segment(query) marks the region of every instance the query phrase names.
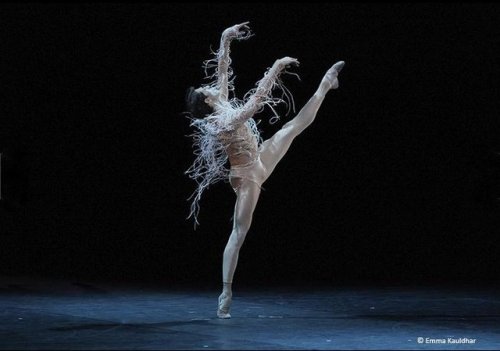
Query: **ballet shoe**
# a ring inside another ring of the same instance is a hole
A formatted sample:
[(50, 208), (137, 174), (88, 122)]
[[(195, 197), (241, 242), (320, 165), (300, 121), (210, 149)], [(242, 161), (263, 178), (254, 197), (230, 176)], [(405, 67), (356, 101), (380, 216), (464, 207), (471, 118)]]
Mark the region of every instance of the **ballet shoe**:
[(344, 61), (340, 61), (336, 63), (335, 63), (332, 68), (336, 70), (337, 72), (337, 73), (341, 71), (345, 64), (345, 62)]
[(344, 67), (345, 63), (344, 61), (340, 61), (336, 63), (328, 70), (323, 79), (322, 84), (324, 87), (324, 89), (337, 89), (339, 86), (339, 82), (337, 78), (338, 74), (342, 69)]
[(230, 312), (229, 314), (232, 299), (231, 295), (228, 295), (224, 292), (219, 296), (218, 303), (217, 317), (221, 319), (227, 319), (231, 318)]

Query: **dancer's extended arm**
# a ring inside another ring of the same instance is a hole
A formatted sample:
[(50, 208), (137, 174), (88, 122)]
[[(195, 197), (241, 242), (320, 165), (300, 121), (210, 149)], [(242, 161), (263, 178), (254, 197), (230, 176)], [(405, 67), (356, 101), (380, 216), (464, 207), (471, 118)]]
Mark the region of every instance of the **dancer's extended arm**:
[(227, 102), (229, 94), (228, 82), (232, 75), (232, 71), (230, 67), (231, 60), (229, 55), (230, 53), (230, 44), (233, 39), (241, 40), (249, 38), (251, 35), (249, 28), (247, 25), (250, 22), (246, 22), (232, 26), (226, 29), (222, 34), (220, 43), (220, 47), (217, 53), (217, 84), (220, 94), (220, 99)]
[(280, 74), (291, 64), (298, 65), (299, 63), (297, 59), (288, 57), (284, 57), (275, 61), (272, 67), (265, 73), (264, 77), (260, 80), (254, 93), (250, 97), (241, 110), (235, 117), (232, 122), (233, 125), (240, 125), (253, 116), (264, 104), (271, 96), (272, 89), (276, 86)]

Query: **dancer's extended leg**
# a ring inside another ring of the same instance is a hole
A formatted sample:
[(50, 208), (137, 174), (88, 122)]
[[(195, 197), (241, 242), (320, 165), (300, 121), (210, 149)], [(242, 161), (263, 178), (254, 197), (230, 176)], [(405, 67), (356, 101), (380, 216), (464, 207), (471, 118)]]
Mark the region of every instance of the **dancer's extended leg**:
[(332, 66), (327, 72), (321, 81), (320, 85), (315, 93), (301, 110), (295, 118), (288, 122), (276, 133), (262, 144), (260, 157), (266, 169), (266, 178), (270, 175), (278, 163), (286, 153), (295, 137), (307, 128), (314, 120), (327, 92), (331, 89), (336, 89), (339, 83), (337, 78), (338, 74), (344, 65), (344, 62), (340, 61)]

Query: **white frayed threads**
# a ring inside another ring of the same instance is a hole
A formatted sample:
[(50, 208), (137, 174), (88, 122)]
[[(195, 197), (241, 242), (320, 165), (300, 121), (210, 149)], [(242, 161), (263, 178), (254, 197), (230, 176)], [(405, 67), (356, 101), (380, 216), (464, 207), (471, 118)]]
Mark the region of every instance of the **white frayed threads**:
[(221, 180), (227, 179), (229, 171), (225, 166), (227, 162), (228, 157), (222, 144), (218, 141), (217, 136), (212, 130), (210, 123), (204, 119), (191, 119), (191, 125), (196, 130), (190, 135), (193, 139), (193, 151), (196, 157), (192, 165), (185, 172), (191, 179), (195, 180), (198, 185), (196, 189), (188, 199), (192, 201), (188, 218), (193, 216), (195, 221), (195, 228), (199, 223), (197, 218), (200, 209), (199, 204), (203, 191), (208, 188), (211, 184), (215, 183)]
[[(226, 114), (216, 115), (209, 116), (203, 119), (199, 119), (188, 117), (191, 121), (190, 126), (195, 129), (193, 133), (189, 135), (193, 140), (193, 152), (196, 157), (192, 165), (184, 172), (197, 183), (197, 187), (188, 200), (192, 200), (188, 219), (193, 217), (195, 222), (194, 227), (199, 226), (198, 216), (200, 209), (199, 201), (201, 200), (202, 193), (212, 185), (222, 180), (224, 181), (228, 180), (229, 170), (227, 166), (228, 160), (228, 156), (226, 152), (226, 147), (223, 143), (222, 134), (234, 132), (234, 125), (229, 122), (235, 118), (230, 116), (238, 112), (238, 108), (226, 110)], [(259, 146), (263, 141), (256, 123), (254, 119), (250, 118), (245, 122), (248, 126), (250, 132)]]

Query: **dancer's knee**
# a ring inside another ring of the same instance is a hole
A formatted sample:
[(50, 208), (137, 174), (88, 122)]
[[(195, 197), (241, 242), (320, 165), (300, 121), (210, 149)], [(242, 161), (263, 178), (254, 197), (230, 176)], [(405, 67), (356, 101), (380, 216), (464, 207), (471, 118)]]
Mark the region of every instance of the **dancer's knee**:
[(283, 131), (283, 139), (288, 139), (286, 140), (290, 143), (308, 127), (311, 123), (307, 123), (296, 118), (284, 125), (282, 129)]
[(300, 114), (283, 126), (283, 128), (290, 128), (290, 132), (289, 133), (293, 135), (295, 137), (301, 133), (313, 122), (314, 116), (305, 114)]

